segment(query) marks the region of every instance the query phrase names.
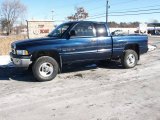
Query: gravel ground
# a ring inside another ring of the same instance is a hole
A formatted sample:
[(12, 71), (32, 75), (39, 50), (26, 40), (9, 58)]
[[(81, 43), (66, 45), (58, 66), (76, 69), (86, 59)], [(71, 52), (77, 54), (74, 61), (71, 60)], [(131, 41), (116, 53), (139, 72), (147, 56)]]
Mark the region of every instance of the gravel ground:
[(80, 65), (76, 64), (65, 68), (63, 73), (58, 75), (55, 80), (48, 82), (44, 82), (42, 83), (34, 81), (33, 76), (29, 72), (14, 68), (0, 68), (0, 120), (160, 120), (160, 61), (160, 38), (155, 38), (151, 37), (149, 42), (152, 44), (157, 46), (157, 49), (141, 56), (141, 59), (136, 67), (132, 69), (123, 69), (118, 63), (114, 62), (101, 66), (94, 63), (85, 63)]

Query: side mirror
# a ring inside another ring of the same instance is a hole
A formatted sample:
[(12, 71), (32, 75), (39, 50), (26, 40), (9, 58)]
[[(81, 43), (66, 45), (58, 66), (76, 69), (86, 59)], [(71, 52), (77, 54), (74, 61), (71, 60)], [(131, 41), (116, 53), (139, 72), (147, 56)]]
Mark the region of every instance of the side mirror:
[(111, 35), (114, 36), (115, 34), (115, 32), (111, 32)]
[(71, 36), (75, 36), (76, 34), (75, 30), (71, 30), (69, 33), (70, 38)]

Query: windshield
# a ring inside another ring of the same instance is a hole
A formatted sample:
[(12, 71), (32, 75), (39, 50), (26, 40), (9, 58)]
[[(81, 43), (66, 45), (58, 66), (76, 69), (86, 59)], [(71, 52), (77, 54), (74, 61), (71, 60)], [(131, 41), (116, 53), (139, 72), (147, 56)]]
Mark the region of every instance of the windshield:
[(59, 26), (51, 32), (48, 36), (49, 37), (61, 37), (65, 32), (65, 31), (69, 30), (68, 29), (71, 25), (71, 23), (65, 23), (67, 24), (63, 24)]

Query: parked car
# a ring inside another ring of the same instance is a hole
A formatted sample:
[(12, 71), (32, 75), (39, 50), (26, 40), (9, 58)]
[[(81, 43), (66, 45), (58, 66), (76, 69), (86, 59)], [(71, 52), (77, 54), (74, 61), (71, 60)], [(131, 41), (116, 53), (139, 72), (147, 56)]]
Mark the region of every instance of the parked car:
[(60, 25), (52, 32), (45, 38), (33, 39), (26, 40), (13, 42), (11, 45), (12, 51), (10, 54), (12, 62), (19, 67), (26, 67), (24, 68), (32, 67), (33, 74), (35, 78), (39, 81), (47, 81), (52, 80), (57, 76), (58, 72), (62, 70), (64, 64), (77, 62), (88, 61), (104, 60), (113, 59), (121, 59), (121, 64), (126, 68), (131, 68), (135, 67), (139, 59), (141, 54), (148, 52), (148, 37), (145, 35), (134, 35), (112, 36), (109, 31), (107, 24), (103, 22), (78, 21), (77, 21), (75, 22), (68, 22)]
[(111, 33), (113, 36), (124, 35), (125, 35), (124, 31), (120, 30), (116, 30)]

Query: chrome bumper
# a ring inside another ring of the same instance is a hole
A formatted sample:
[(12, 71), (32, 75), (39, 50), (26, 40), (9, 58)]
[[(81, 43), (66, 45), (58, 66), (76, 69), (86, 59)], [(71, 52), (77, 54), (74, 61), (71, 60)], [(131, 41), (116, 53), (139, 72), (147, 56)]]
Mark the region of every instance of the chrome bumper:
[(14, 64), (18, 67), (23, 67), (28, 68), (29, 66), (32, 62), (30, 58), (30, 56), (25, 57), (27, 56), (23, 57), (24, 56), (14, 56), (11, 52), (10, 54), (11, 60), (13, 63)]

